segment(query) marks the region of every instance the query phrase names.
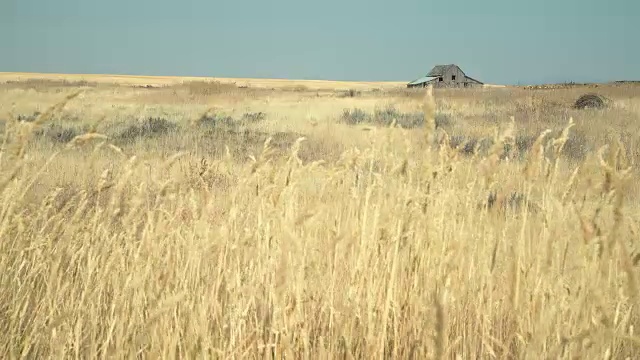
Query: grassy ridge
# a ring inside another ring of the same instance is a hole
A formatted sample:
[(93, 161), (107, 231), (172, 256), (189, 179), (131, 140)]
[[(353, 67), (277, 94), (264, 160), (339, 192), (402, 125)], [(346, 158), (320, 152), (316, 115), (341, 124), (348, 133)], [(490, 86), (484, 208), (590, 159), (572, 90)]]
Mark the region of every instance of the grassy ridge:
[[(638, 353), (637, 322), (638, 271), (637, 238), (639, 223), (633, 154), (622, 141), (592, 148), (581, 158), (563, 155), (577, 124), (570, 122), (556, 131), (536, 133), (518, 159), (506, 152), (517, 147), (516, 121), (503, 123), (481, 154), (452, 146), (460, 144), (437, 124), (443, 109), (429, 93), (419, 101), (424, 119), (419, 128), (372, 127), (357, 131), (356, 141), (329, 135), (333, 125), (279, 141), (272, 134), (256, 138), (258, 123), (249, 115), (254, 130), (246, 132), (232, 121), (199, 113), (194, 124), (177, 128), (152, 122), (112, 129), (114, 135), (80, 131), (62, 144), (39, 132), (51, 119), (80, 100), (72, 96), (28, 122), (7, 121), (0, 161), (0, 350), (9, 357), (88, 357), (99, 356), (161, 358), (260, 358), (271, 355), (299, 358), (623, 358)], [(207, 154), (208, 146), (221, 149)]]

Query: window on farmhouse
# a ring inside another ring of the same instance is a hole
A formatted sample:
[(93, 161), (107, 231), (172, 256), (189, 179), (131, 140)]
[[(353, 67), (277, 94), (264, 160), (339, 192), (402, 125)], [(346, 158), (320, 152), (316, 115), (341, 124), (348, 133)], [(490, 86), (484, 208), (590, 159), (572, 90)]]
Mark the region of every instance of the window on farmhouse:
[(456, 79), (456, 75), (452, 75), (452, 81), (455, 81)]

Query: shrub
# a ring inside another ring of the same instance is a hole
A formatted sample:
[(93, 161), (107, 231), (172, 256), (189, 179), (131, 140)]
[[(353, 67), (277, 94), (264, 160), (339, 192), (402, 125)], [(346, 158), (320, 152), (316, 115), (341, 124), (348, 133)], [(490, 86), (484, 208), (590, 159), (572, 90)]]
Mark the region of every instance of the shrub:
[(441, 113), (436, 113), (435, 118), (436, 128), (442, 128), (450, 126), (452, 122), (451, 119), (450, 115)]
[(199, 125), (208, 127), (213, 128), (236, 128), (236, 123), (232, 117), (219, 114), (210, 114), (203, 117), (199, 119)]
[(579, 132), (572, 132), (569, 136), (565, 144), (562, 153), (568, 158), (575, 161), (580, 160), (584, 160), (591, 149), (587, 137), (583, 133)]
[(352, 110), (348, 109), (344, 109), (341, 118), (341, 122), (351, 125), (355, 125), (365, 123), (369, 123), (371, 116), (364, 111), (358, 108)]
[[(467, 137), (463, 135), (452, 135), (449, 140), (450, 147), (458, 150), (461, 154), (468, 155), (472, 155), (476, 153), (476, 147), (478, 154), (485, 155), (494, 143), (494, 139), (490, 138), (481, 138)], [(561, 155), (571, 160), (577, 161), (584, 160), (588, 152), (592, 150), (587, 139), (583, 134), (578, 132), (570, 135), (562, 151)], [(512, 157), (515, 159), (524, 159), (530, 151), (533, 144), (536, 140), (537, 136), (521, 134), (517, 135), (513, 144), (509, 143), (505, 143), (504, 148), (504, 156)], [(548, 139), (544, 144), (545, 148), (545, 153), (549, 154), (551, 150)]]
[(256, 123), (262, 121), (266, 118), (266, 114), (262, 112), (258, 112), (254, 113), (245, 113), (242, 117), (242, 121), (248, 123)]
[(493, 144), (493, 140), (490, 138), (485, 138), (467, 137), (463, 135), (454, 135), (450, 137), (449, 142), (450, 147), (456, 149), (461, 153), (465, 155), (474, 155), (476, 152), (481, 154), (487, 151)]
[(424, 114), (420, 112), (412, 113), (405, 113), (399, 112), (394, 106), (389, 106), (383, 109), (376, 109), (374, 116), (374, 123), (379, 125), (388, 126), (392, 124), (394, 119), (398, 125), (404, 128), (415, 128), (424, 125)]
[(338, 95), (338, 97), (342, 98), (346, 98), (351, 97), (349, 98), (358, 97), (361, 95), (361, 91), (359, 91), (354, 89), (350, 89), (346, 91), (341, 91)]
[(67, 143), (80, 134), (77, 128), (70, 127), (66, 127), (56, 124), (51, 124), (35, 131), (35, 136), (39, 137), (43, 137), (55, 143)]
[[(415, 128), (424, 126), (424, 113), (420, 112), (408, 113), (401, 112), (392, 105), (382, 109), (376, 109), (372, 115), (358, 108), (352, 109), (344, 109), (341, 118), (341, 122), (351, 125), (366, 124), (381, 126), (390, 126), (395, 119), (397, 125), (406, 128)], [(435, 120), (437, 128), (449, 126), (451, 122), (449, 116), (445, 114), (436, 114)]]
[(536, 136), (520, 134), (516, 136), (515, 141), (515, 150), (519, 153), (520, 157), (529, 152), (533, 144), (537, 138)]
[(18, 121), (31, 122), (35, 121), (37, 118), (41, 113), (37, 111), (30, 115), (25, 115), (21, 114), (17, 116), (17, 119)]
[(119, 134), (118, 139), (125, 141), (134, 141), (140, 138), (157, 136), (166, 134), (178, 127), (174, 123), (162, 118), (155, 118), (151, 117), (138, 124), (132, 125), (126, 128)]

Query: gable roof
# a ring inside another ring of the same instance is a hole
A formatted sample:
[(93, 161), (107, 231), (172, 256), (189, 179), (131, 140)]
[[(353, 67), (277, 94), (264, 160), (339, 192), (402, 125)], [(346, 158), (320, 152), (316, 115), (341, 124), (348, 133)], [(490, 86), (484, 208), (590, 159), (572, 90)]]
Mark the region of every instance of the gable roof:
[(483, 84), (484, 83), (480, 81), (473, 78), (469, 76), (467, 76), (465, 75), (467, 82), (471, 82), (479, 84)]
[(446, 65), (437, 65), (425, 76), (432, 77), (441, 76), (448, 70), (453, 67), (457, 67), (457, 66), (453, 64), (450, 64)]

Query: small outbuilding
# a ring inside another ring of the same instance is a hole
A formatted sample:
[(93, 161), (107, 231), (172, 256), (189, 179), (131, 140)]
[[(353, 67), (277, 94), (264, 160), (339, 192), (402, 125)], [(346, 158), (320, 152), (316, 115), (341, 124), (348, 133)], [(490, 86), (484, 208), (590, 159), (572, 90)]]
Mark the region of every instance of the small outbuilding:
[(483, 83), (466, 75), (457, 65), (453, 64), (447, 65), (437, 65), (425, 76), (415, 80), (407, 84), (407, 88), (422, 87), (426, 87), (431, 84), (435, 87), (475, 87), (484, 85)]

